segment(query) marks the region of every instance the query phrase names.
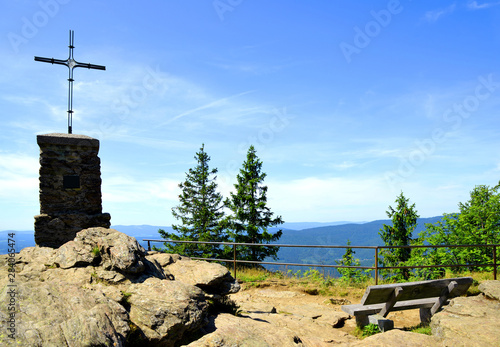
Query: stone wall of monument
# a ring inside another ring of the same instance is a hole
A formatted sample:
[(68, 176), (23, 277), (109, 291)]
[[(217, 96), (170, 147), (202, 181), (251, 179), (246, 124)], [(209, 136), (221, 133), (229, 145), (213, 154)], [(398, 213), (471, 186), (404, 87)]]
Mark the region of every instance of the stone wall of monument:
[(100, 161), (98, 156), (99, 146), (99, 140), (84, 135), (64, 134), (37, 135), (37, 142), (40, 148), (40, 215), (35, 216), (35, 243), (41, 246), (58, 247), (66, 242), (74, 239), (78, 231), (91, 227), (110, 227), (110, 215), (102, 212)]

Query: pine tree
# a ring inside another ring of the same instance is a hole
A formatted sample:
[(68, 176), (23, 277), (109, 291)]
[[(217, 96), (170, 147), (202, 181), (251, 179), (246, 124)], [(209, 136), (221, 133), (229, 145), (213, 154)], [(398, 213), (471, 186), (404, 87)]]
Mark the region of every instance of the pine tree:
[[(383, 241), (386, 246), (409, 246), (412, 239), (412, 233), (415, 229), (417, 225), (417, 220), (419, 217), (415, 208), (415, 204), (409, 205), (409, 199), (405, 198), (403, 192), (396, 199), (397, 206), (395, 210), (390, 206), (387, 212), (388, 217), (392, 219), (392, 226), (384, 224), (379, 233)], [(409, 260), (411, 256), (411, 248), (390, 248), (381, 250), (382, 260), (383, 266), (403, 266), (405, 262)], [(390, 274), (398, 280), (403, 279), (408, 280), (411, 275), (409, 269), (395, 269), (390, 271), (383, 271), (386, 275)]]
[[(278, 240), (282, 234), (281, 230), (274, 233), (269, 231), (269, 227), (277, 226), (283, 223), (281, 216), (273, 218), (273, 214), (267, 204), (267, 193), (268, 187), (263, 185), (266, 174), (262, 172), (262, 163), (257, 156), (254, 146), (250, 146), (247, 155), (247, 159), (243, 164), (237, 177), (237, 182), (234, 186), (236, 189), (236, 193), (231, 193), (230, 198), (226, 199), (225, 204), (234, 214), (226, 219), (229, 237), (235, 242), (242, 243), (268, 243)], [(238, 246), (238, 259), (254, 261), (262, 261), (267, 257), (271, 257), (276, 260), (279, 247), (251, 246)]]
[[(342, 280), (349, 282), (361, 282), (366, 280), (369, 276), (370, 271), (361, 269), (351, 268), (338, 268), (337, 270), (342, 277)], [(360, 266), (361, 264), (359, 259), (354, 257), (355, 251), (351, 248), (347, 247), (345, 253), (340, 261), (335, 261), (337, 265), (348, 266)], [(351, 245), (349, 238), (347, 241), (347, 246)]]
[[(223, 206), (222, 202), (223, 198), (221, 194), (217, 192), (217, 188), (216, 177), (217, 169), (210, 170), (208, 165), (210, 158), (204, 150), (204, 144), (196, 154), (195, 158), (198, 164), (195, 168), (191, 168), (186, 174), (186, 180), (178, 185), (183, 192), (179, 195), (180, 204), (172, 209), (173, 216), (183, 224), (171, 226), (178, 233), (169, 233), (159, 229), (160, 234), (164, 239), (195, 241), (226, 241), (229, 239), (224, 234), (222, 229), (221, 222), (224, 217)], [(177, 253), (188, 256), (202, 257), (207, 258), (217, 258), (223, 251), (222, 247), (216, 245), (212, 245), (181, 243), (165, 243), (168, 252)]]

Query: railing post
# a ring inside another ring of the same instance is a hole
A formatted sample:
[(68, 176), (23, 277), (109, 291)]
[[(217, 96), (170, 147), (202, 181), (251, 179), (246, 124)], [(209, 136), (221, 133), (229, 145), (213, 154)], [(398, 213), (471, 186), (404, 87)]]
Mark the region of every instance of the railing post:
[(236, 270), (236, 246), (237, 245), (233, 244), (233, 266), (234, 278), (237, 279)]
[(497, 267), (496, 250), (496, 245), (494, 245), (493, 248), (493, 270), (494, 280), (497, 280)]
[(378, 285), (378, 247), (376, 247), (375, 250), (375, 284)]
[(148, 251), (151, 251), (151, 247), (149, 239), (147, 242), (148, 242)]

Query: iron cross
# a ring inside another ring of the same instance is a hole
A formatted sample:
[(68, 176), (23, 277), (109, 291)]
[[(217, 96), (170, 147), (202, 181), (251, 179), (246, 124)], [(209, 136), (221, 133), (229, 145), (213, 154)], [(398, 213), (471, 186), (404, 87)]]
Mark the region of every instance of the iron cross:
[(73, 104), (73, 69), (77, 67), (82, 67), (90, 69), (104, 70), (107, 68), (104, 66), (87, 63), (82, 63), (78, 62), (73, 58), (74, 40), (74, 31), (70, 29), (69, 36), (69, 56), (67, 60), (63, 60), (51, 58), (37, 57), (36, 55), (33, 60), (54, 64), (66, 65), (69, 69), (69, 75), (68, 79), (69, 83), (68, 98), (68, 134), (72, 134), (72, 118), (73, 112), (72, 108)]

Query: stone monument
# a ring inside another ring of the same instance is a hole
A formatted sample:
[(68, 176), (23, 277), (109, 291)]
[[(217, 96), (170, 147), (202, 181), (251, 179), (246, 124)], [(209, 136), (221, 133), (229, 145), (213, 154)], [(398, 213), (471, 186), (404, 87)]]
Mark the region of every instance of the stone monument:
[(73, 239), (80, 230), (92, 227), (110, 227), (110, 215), (102, 212), (100, 162), (98, 155), (99, 147), (99, 140), (83, 135), (72, 135), (73, 95), (73, 68), (82, 67), (90, 69), (105, 70), (105, 66), (78, 62), (73, 58), (74, 40), (74, 32), (70, 29), (69, 42), (69, 57), (65, 60), (51, 58), (35, 57), (35, 61), (64, 65), (69, 68), (68, 87), (68, 134), (55, 133), (37, 136), (37, 142), (40, 148), (40, 215), (35, 216), (35, 243), (40, 246), (44, 246), (56, 248)]
[(40, 148), (40, 215), (35, 216), (35, 241), (37, 245), (56, 248), (73, 239), (80, 230), (91, 227), (110, 227), (110, 214), (102, 212), (100, 162), (98, 155), (99, 147), (99, 140), (84, 135), (66, 134), (55, 134), (37, 135), (37, 142)]

